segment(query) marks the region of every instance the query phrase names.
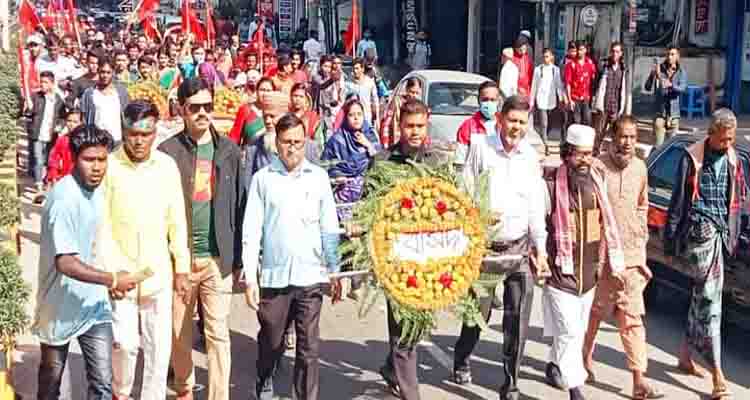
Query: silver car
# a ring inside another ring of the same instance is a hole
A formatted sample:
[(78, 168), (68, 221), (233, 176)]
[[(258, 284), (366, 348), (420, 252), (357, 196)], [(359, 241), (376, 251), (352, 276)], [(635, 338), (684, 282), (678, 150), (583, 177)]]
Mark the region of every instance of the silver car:
[[(393, 91), (394, 97), (403, 95), (406, 91), (405, 82), (408, 78), (416, 77), (422, 84), (423, 91), (421, 100), (427, 104), (431, 111), (431, 119), (429, 128), (430, 136), (437, 141), (448, 143), (455, 142), (459, 126), (468, 118), (479, 110), (478, 88), (482, 83), (491, 80), (486, 77), (480, 75), (457, 71), (443, 70), (417, 70), (409, 73), (401, 80)], [(537, 132), (532, 128), (527, 133), (527, 139), (534, 148), (543, 155), (544, 151), (543, 143)]]

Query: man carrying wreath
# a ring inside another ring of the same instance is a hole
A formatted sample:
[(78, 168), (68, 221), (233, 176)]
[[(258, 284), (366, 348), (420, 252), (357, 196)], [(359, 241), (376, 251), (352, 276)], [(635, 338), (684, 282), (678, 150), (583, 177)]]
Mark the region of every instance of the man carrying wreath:
[[(504, 103), (501, 111), (495, 114), (498, 136), (473, 137), (463, 172), (464, 183), (469, 194), (479, 197), (479, 180), (483, 174), (488, 173), (489, 199), (489, 208), (497, 217), (497, 222), (489, 228), (490, 251), (482, 264), (483, 272), (500, 273), (503, 280), (503, 369), (505, 380), (500, 389), (500, 400), (519, 399), (518, 377), (528, 330), (534, 287), (529, 255), (532, 248), (538, 274), (542, 276), (547, 272), (545, 210), (540, 159), (535, 150), (525, 138), (529, 119), (529, 102), (519, 96), (511, 96)], [(481, 327), (464, 325), (455, 346), (454, 379), (457, 384), (468, 384), (472, 380), (469, 358), (479, 339)], [(480, 300), (482, 317), (489, 321), (491, 309), (491, 297)]]

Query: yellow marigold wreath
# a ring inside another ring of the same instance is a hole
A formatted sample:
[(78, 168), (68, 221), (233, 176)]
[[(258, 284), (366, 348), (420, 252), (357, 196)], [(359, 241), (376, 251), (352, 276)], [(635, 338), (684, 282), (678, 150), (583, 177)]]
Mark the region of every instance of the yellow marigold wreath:
[[(398, 303), (419, 310), (439, 310), (455, 304), (466, 295), (473, 282), (479, 277), (481, 261), (485, 250), (484, 228), (478, 210), (467, 196), (457, 190), (455, 186), (439, 178), (425, 177), (405, 180), (380, 199), (369, 245), (375, 275), (389, 296)], [(450, 233), (464, 246), (460, 255), (430, 257), (427, 253), (424, 260), (403, 259), (393, 250), (397, 242), (411, 235), (417, 235), (417, 242), (427, 240), (423, 235), (437, 235), (440, 242), (440, 235)]]
[(139, 100), (144, 100), (150, 102), (156, 106), (159, 111), (161, 119), (166, 119), (169, 115), (169, 107), (166, 93), (155, 81), (146, 80), (130, 84), (127, 88), (128, 94), (130, 101)]
[(234, 119), (239, 109), (243, 103), (242, 95), (237, 91), (226, 87), (216, 89), (214, 95), (213, 104), (214, 106), (213, 117), (221, 119), (225, 118), (228, 119)]

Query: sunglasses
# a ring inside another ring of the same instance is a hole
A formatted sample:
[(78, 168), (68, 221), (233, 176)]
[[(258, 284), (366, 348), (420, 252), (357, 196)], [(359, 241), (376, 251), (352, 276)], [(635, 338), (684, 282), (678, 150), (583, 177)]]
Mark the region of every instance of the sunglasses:
[(189, 111), (193, 114), (197, 113), (202, 109), (206, 110), (204, 111), (208, 113), (214, 112), (213, 111), (214, 107), (212, 102), (208, 102), (210, 103), (194, 103), (188, 104)]

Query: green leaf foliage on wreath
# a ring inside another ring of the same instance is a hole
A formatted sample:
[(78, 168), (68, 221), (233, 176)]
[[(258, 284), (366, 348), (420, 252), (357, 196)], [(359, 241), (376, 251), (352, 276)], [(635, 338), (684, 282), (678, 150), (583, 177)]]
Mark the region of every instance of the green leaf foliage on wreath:
[[(375, 221), (381, 198), (395, 188), (398, 183), (411, 178), (430, 177), (440, 178), (462, 190), (463, 183), (452, 162), (452, 157), (443, 157), (440, 152), (436, 152), (415, 158), (420, 161), (407, 160), (406, 164), (383, 160), (376, 160), (365, 175), (365, 195), (354, 207), (351, 224), (363, 228), (365, 232), (362, 236), (342, 242), (340, 249), (342, 270), (371, 270), (373, 266), (369, 247), (369, 232)], [(386, 298), (396, 320), (401, 328), (400, 345), (412, 346), (429, 337), (432, 330), (436, 325), (436, 316), (434, 311), (420, 310), (399, 304), (386, 294)], [(469, 325), (485, 328), (486, 324), (479, 310), (479, 303), (475, 296), (467, 295), (453, 307), (455, 314)], [(366, 281), (365, 295), (360, 297), (359, 312), (360, 317), (364, 317), (384, 290), (375, 278), (371, 278)], [(488, 180), (485, 173), (479, 179), (476, 193), (470, 193), (480, 211), (480, 218), (485, 222), (489, 220)]]
[(29, 317), (26, 311), (26, 305), (29, 300), (31, 292), (29, 285), (25, 282), (22, 276), (22, 272), (17, 262), (17, 258), (10, 250), (4, 249), (0, 249), (0, 336), (2, 339), (2, 343), (7, 345), (14, 337), (24, 332), (29, 323)]

